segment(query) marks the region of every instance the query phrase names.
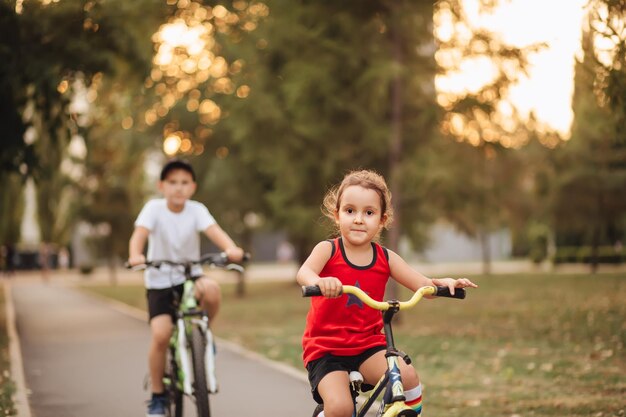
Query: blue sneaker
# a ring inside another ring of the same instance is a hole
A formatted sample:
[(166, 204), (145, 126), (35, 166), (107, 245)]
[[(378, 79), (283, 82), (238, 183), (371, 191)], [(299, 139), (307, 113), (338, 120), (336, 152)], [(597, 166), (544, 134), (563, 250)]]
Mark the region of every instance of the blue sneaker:
[(168, 401), (167, 397), (161, 396), (157, 396), (152, 398), (152, 399), (148, 401), (148, 408), (146, 416), (149, 417), (166, 417), (166, 413), (168, 405)]

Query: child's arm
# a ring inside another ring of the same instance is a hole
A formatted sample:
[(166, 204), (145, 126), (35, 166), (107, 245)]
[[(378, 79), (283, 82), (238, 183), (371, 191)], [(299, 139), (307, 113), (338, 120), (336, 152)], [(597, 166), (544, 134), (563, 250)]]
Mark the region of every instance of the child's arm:
[(235, 262), (239, 262), (243, 259), (244, 253), (243, 249), (237, 246), (227, 233), (217, 224), (213, 224), (204, 231), (206, 236), (222, 250), (226, 253), (228, 259)]
[(437, 278), (431, 279), (427, 277), (415, 270), (409, 265), (398, 255), (394, 252), (388, 249), (389, 257), (389, 265), (392, 278), (404, 286), (414, 291), (424, 286), (444, 286), (450, 289), (451, 294), (454, 294), (454, 288), (477, 287), (473, 282), (465, 278), (458, 279), (448, 278)]
[(134, 230), (129, 241), (129, 254), (128, 263), (133, 266), (136, 265), (141, 264), (146, 262), (146, 258), (143, 254), (144, 248), (150, 232), (149, 229), (142, 226), (137, 226)]
[(321, 278), (319, 274), (329, 260), (332, 253), (332, 242), (324, 241), (317, 244), (307, 259), (300, 268), (296, 277), (299, 284), (305, 286), (309, 286), (318, 285), (323, 295), (330, 298), (337, 297), (341, 294), (342, 283), (337, 277), (325, 277)]

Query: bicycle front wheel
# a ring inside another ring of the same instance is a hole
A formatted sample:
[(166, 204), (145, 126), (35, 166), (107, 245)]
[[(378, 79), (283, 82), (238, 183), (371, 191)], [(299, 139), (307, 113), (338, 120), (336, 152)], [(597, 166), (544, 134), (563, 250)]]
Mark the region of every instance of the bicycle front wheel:
[(194, 379), (194, 393), (198, 415), (198, 417), (210, 417), (209, 398), (209, 390), (208, 392), (205, 364), (205, 359), (206, 341), (203, 332), (198, 325), (192, 326), (191, 345), (193, 367)]

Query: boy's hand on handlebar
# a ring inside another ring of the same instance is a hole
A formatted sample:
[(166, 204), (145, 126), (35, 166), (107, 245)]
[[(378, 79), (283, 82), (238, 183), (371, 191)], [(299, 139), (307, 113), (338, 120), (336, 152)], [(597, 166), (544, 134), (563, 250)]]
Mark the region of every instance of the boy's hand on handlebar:
[(319, 279), (316, 284), (320, 288), (322, 295), (328, 298), (334, 298), (339, 297), (342, 293), (342, 289), (343, 285), (339, 279), (335, 277), (324, 277)]
[(142, 254), (139, 255), (129, 256), (128, 260), (128, 264), (131, 266), (142, 265), (140, 264), (145, 264), (146, 260), (145, 256)]
[(236, 262), (240, 262), (243, 260), (244, 256), (244, 251), (243, 249), (239, 247), (234, 246), (226, 249), (224, 252), (228, 258), (229, 261)]
[(473, 288), (477, 288), (478, 286), (470, 280), (466, 278), (455, 279), (451, 278), (441, 278), (439, 279), (432, 279), (433, 285), (440, 286), (444, 286), (449, 288), (451, 294), (455, 294), (454, 289), (457, 288), (466, 288), (468, 287)]

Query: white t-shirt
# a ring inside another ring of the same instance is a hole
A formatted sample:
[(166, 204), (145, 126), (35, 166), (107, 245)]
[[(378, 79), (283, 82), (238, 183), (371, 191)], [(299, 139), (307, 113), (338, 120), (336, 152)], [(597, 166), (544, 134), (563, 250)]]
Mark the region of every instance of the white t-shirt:
[[(178, 262), (199, 260), (200, 254), (200, 238), (199, 233), (204, 231), (216, 222), (204, 204), (189, 199), (181, 212), (177, 213), (168, 210), (166, 199), (154, 199), (147, 202), (136, 219), (135, 226), (142, 226), (149, 230), (147, 259), (152, 261), (165, 260)], [(144, 279), (146, 288), (157, 289), (170, 287), (184, 282), (183, 268), (172, 267), (168, 265), (162, 265), (160, 269), (150, 268), (146, 269)], [(202, 275), (202, 268), (197, 264), (192, 272), (196, 275)]]

